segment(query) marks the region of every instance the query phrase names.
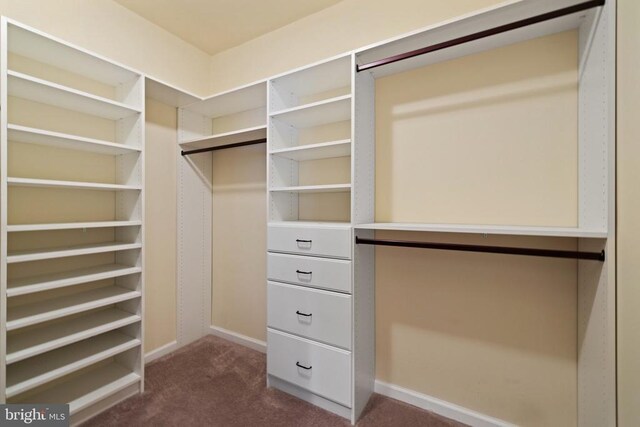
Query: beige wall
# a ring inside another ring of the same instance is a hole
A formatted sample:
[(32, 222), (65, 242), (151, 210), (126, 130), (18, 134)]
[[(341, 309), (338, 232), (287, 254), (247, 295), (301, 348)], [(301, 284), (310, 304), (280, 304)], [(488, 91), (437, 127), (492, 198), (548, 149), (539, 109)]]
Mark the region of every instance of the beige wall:
[(134, 14), (111, 0), (0, 0), (0, 14), (21, 22), (119, 62), (155, 77), (196, 93), (208, 93), (208, 66), (210, 56), (153, 24)]
[(640, 63), (640, 3), (636, 0), (618, 0), (618, 149), (618, 179), (617, 183), (618, 209), (617, 241), (618, 245), (618, 286), (617, 290), (618, 304), (618, 354), (619, 426), (624, 427), (637, 426), (640, 418), (640, 238), (640, 123), (638, 116), (640, 109), (640, 81), (639, 77)]
[(147, 98), (146, 103), (146, 138), (145, 165), (146, 181), (145, 204), (145, 343), (145, 352), (150, 351), (176, 340), (177, 292), (176, 282), (177, 244), (177, 191), (176, 160), (177, 118), (176, 109)]

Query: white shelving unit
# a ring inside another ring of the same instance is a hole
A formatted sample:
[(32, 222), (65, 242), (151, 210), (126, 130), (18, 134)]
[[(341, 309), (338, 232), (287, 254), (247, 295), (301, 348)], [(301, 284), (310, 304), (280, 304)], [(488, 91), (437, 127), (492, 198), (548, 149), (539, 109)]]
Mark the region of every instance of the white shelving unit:
[[(0, 84), (1, 99), (0, 176), (0, 402), (70, 403), (73, 421), (80, 421), (100, 410), (99, 401), (125, 398), (143, 390), (143, 314), (144, 170), (144, 75), (14, 21), (4, 18), (1, 23)], [(111, 165), (111, 179), (106, 181), (103, 173), (92, 180), (86, 176), (75, 178), (52, 167), (39, 176), (31, 176), (23, 166), (24, 156), (8, 157), (17, 152), (46, 157), (48, 153), (70, 153), (73, 159), (101, 160), (99, 165)], [(82, 203), (84, 196), (101, 194), (104, 209), (100, 217), (90, 218), (74, 211), (60, 214), (67, 203)], [(28, 198), (39, 220), (23, 219), (25, 208), (18, 206), (22, 190), (45, 196), (48, 206), (38, 206), (39, 195)], [(53, 127), (39, 108), (58, 111), (65, 131)], [(91, 120), (91, 125), (83, 126), (83, 120)]]

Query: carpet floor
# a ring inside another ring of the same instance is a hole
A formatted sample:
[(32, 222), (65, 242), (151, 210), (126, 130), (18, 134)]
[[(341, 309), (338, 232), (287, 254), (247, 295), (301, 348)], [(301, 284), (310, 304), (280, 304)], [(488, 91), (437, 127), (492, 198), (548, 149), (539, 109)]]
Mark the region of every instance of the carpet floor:
[[(153, 362), (146, 367), (145, 392), (141, 395), (132, 397), (116, 405), (83, 424), (88, 427), (113, 426), (174, 426), (179, 427), (216, 426), (305, 426), (322, 427), (351, 425), (345, 419), (277, 390), (266, 388), (266, 358), (264, 354), (213, 336), (207, 336), (175, 352)], [(357, 425), (361, 427), (421, 426), (446, 427), (464, 426), (459, 423), (393, 399), (374, 394)]]

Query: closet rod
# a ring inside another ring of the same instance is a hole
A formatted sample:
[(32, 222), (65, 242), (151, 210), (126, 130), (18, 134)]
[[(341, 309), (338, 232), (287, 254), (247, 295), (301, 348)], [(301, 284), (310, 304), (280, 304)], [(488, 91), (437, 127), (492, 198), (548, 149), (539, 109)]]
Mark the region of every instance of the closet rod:
[(429, 46), (415, 50), (392, 56), (360, 65), (356, 65), (356, 71), (358, 72), (386, 65), (400, 61), (466, 43), (499, 34), (535, 24), (605, 5), (605, 0), (591, 0), (572, 6), (560, 9), (518, 21), (496, 27)]
[(605, 251), (597, 252), (589, 252), (558, 250), (513, 247), (491, 246), (473, 245), (442, 243), (391, 240), (360, 238), (356, 236), (355, 243), (358, 244), (384, 246), (419, 248), (456, 251), (506, 254), (532, 256), (573, 259), (605, 261)]
[(185, 151), (181, 151), (181, 155), (183, 156), (187, 155), (200, 153), (205, 152), (214, 151), (239, 147), (260, 144), (268, 142), (266, 138), (261, 138), (263, 139), (258, 139), (254, 140), (235, 143), (224, 145), (204, 148)]

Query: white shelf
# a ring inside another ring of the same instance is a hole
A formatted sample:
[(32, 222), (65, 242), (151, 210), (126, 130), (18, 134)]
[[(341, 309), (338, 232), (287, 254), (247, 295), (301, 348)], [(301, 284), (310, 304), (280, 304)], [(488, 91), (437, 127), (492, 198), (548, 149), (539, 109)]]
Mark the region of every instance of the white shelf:
[(132, 221), (109, 221), (87, 222), (58, 223), (38, 224), (25, 224), (7, 225), (7, 232), (45, 231), (56, 230), (83, 229), (103, 228), (120, 227), (140, 226), (143, 223), (139, 220)]
[(29, 396), (29, 401), (43, 403), (69, 403), (70, 414), (73, 414), (140, 381), (140, 376), (116, 362), (91, 370), (69, 380), (65, 381), (34, 395)]
[(167, 105), (172, 106), (177, 108), (185, 106), (201, 100), (199, 96), (190, 93), (182, 89), (173, 86), (167, 83), (149, 76), (145, 76), (145, 97), (153, 99)]
[(274, 119), (282, 121), (296, 128), (305, 128), (319, 126), (324, 124), (349, 120), (351, 116), (351, 95), (345, 95), (284, 110), (273, 113), (270, 116)]
[(56, 132), (22, 126), (13, 124), (8, 124), (8, 141), (26, 143), (74, 150), (85, 151), (102, 154), (117, 155), (133, 153), (138, 153), (142, 150), (137, 147), (130, 146), (89, 138)]
[(45, 325), (28, 329), (19, 333), (10, 335), (7, 341), (7, 352), (6, 361), (8, 365), (85, 339), (141, 321), (141, 316), (129, 313), (116, 308), (108, 308), (57, 322), (52, 325)]
[(141, 296), (141, 292), (113, 286), (108, 286), (79, 293), (37, 302), (22, 305), (15, 307), (8, 307), (6, 328), (8, 331), (17, 329), (55, 319), (77, 313), (136, 298)]
[(63, 272), (29, 277), (20, 279), (9, 279), (6, 293), (8, 298), (12, 297), (66, 287), (75, 285), (140, 273), (142, 271), (141, 267), (135, 267), (116, 264), (109, 264)]
[(140, 340), (116, 331), (112, 331), (53, 351), (12, 365), (7, 370), (7, 382), (6, 397), (10, 398), (101, 361), (124, 352), (140, 345)]
[(207, 117), (212, 118), (230, 115), (259, 108), (266, 107), (266, 100), (267, 90), (265, 80), (261, 82), (250, 84), (241, 88), (213, 95), (205, 99), (183, 107), (183, 109), (200, 114)]
[(290, 93), (298, 97), (321, 93), (340, 88), (346, 87), (351, 85), (351, 54), (334, 59), (318, 64), (314, 64), (303, 69), (293, 71), (285, 75), (278, 77), (273, 80), (273, 84), (276, 90), (285, 93)]
[(541, 227), (519, 226), (477, 225), (451, 224), (432, 224), (410, 223), (373, 223), (371, 224), (358, 224), (353, 227), (357, 229), (404, 231), (438, 232), (451, 233), (489, 234), (504, 235), (538, 236), (557, 237), (588, 238), (607, 238), (607, 232), (603, 230), (588, 230), (571, 227)]
[(182, 149), (193, 149), (206, 148), (230, 144), (266, 138), (267, 136), (267, 128), (265, 124), (264, 126), (258, 126), (220, 134), (213, 135), (181, 142), (180, 145)]
[(310, 221), (292, 220), (290, 221), (272, 221), (268, 223), (268, 227), (290, 227), (292, 226), (306, 228), (324, 228), (347, 229), (351, 229), (351, 223), (342, 221)]
[(302, 186), (280, 187), (273, 187), (268, 191), (275, 192), (303, 193), (328, 193), (343, 192), (347, 192), (351, 191), (351, 184), (333, 184), (331, 185), (324, 185)]
[(14, 252), (8, 254), (7, 259), (7, 264), (34, 261), (43, 260), (100, 253), (139, 249), (143, 246), (139, 243), (108, 242), (110, 243), (100, 243), (96, 244), (62, 247), (38, 250)]
[(141, 113), (140, 110), (119, 102), (87, 93), (14, 71), (8, 70), (8, 95), (70, 110), (114, 120), (120, 119)]
[(289, 148), (276, 149), (271, 151), (270, 154), (273, 155), (286, 158), (297, 161), (302, 161), (315, 160), (339, 157), (351, 156), (351, 142), (350, 138), (345, 140), (336, 141), (314, 144), (306, 145)]
[(28, 178), (8, 177), (7, 182), (10, 187), (26, 187), (49, 188), (71, 189), (88, 190), (111, 191), (137, 191), (141, 190), (141, 186), (137, 186), (114, 184), (110, 184), (86, 182), (66, 181), (59, 180), (37, 179)]

